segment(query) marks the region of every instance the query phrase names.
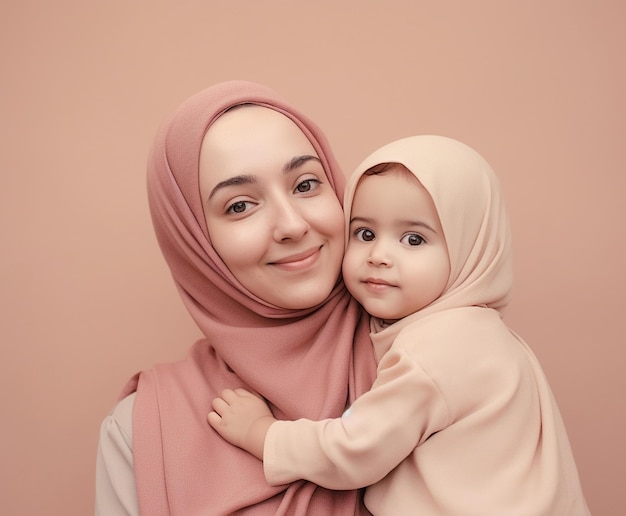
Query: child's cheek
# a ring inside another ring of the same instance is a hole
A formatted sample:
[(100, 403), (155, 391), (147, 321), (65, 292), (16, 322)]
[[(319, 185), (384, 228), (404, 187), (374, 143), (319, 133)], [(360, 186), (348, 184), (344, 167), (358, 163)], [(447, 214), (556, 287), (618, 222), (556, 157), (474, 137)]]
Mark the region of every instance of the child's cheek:
[(343, 260), (342, 267), (342, 271), (346, 287), (350, 290), (352, 289), (355, 283), (355, 279), (356, 273), (358, 266), (357, 260), (354, 252), (351, 248), (351, 244), (348, 244)]

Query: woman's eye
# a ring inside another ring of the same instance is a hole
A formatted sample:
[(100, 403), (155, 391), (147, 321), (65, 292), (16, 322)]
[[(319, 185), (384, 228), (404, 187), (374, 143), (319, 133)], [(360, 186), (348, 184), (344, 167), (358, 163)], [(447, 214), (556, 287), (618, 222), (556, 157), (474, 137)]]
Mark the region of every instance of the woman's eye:
[(228, 207), (226, 211), (228, 213), (239, 214), (244, 212), (253, 204), (247, 201), (238, 201), (228, 206)]
[(313, 190), (317, 187), (320, 182), (319, 180), (313, 179), (306, 179), (308, 180), (301, 181), (296, 187), (296, 192), (301, 193), (305, 193), (309, 192)]
[(358, 240), (366, 242), (373, 241), (375, 238), (375, 234), (370, 229), (364, 228), (360, 228), (355, 231), (354, 234), (357, 239)]
[(420, 235), (416, 233), (411, 233), (402, 237), (401, 242), (407, 245), (412, 246), (419, 246), (425, 243), (425, 239)]

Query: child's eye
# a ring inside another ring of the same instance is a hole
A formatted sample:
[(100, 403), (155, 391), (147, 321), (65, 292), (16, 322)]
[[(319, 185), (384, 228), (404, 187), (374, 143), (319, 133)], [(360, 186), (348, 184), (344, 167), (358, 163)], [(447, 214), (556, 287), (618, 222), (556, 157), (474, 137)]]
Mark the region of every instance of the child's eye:
[(360, 228), (355, 231), (354, 234), (357, 240), (363, 241), (366, 242), (373, 241), (375, 238), (375, 234), (370, 229), (366, 228)]
[(295, 191), (299, 193), (306, 193), (311, 191), (318, 187), (320, 181), (316, 179), (307, 179), (302, 181), (296, 186)]
[(426, 242), (424, 238), (420, 235), (416, 233), (411, 233), (404, 235), (401, 240), (401, 243), (411, 246), (419, 246)]
[(239, 214), (243, 213), (253, 205), (253, 203), (248, 201), (238, 201), (234, 203), (227, 207), (226, 213)]

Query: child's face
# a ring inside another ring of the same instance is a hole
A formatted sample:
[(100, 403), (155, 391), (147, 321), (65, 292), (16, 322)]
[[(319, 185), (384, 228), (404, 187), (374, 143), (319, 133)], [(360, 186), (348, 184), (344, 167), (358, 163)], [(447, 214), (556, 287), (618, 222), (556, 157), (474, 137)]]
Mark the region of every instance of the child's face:
[(398, 320), (423, 308), (441, 295), (448, 281), (450, 270), (449, 255), (437, 212), (429, 194), (412, 174), (395, 165), (378, 175), (364, 175), (358, 184), (352, 206), (347, 250), (343, 262), (343, 273), (346, 285), (352, 294), (372, 316), (386, 320)]

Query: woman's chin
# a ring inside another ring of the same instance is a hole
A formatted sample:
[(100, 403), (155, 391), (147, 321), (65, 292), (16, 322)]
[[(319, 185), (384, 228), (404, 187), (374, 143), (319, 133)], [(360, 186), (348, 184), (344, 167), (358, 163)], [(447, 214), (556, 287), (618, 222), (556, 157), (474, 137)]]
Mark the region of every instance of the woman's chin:
[(285, 309), (296, 310), (312, 308), (326, 301), (330, 295), (336, 282), (323, 284), (318, 281), (312, 281), (297, 285), (283, 288), (282, 287), (280, 292), (274, 292), (270, 299), (266, 297), (267, 301), (274, 305)]

